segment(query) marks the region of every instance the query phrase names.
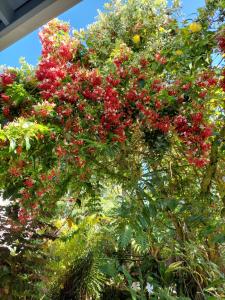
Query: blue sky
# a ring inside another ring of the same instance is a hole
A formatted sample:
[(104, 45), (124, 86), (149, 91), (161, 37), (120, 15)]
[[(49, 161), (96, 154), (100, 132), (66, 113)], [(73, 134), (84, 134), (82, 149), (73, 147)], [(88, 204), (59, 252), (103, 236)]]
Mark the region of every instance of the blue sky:
[[(37, 63), (41, 51), (41, 47), (38, 36), (38, 31), (40, 30), (36, 30), (6, 49), (0, 53), (0, 65), (15, 66), (19, 66), (19, 57), (25, 57), (27, 62), (34, 65)], [(77, 5), (59, 16), (57, 18), (70, 22), (73, 28), (85, 28), (88, 24), (92, 23), (97, 15), (97, 9), (103, 10), (103, 7), (107, 0), (83, 0)], [(197, 8), (204, 5), (204, 0), (183, 0), (182, 3), (184, 15), (190, 16), (190, 14), (195, 13)]]

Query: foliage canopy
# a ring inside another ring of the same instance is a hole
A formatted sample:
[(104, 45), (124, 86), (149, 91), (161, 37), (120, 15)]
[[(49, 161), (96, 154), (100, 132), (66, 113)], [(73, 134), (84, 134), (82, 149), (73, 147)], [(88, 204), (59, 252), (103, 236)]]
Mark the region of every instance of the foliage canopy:
[(104, 13), (100, 13), (97, 21), (84, 30), (71, 32), (70, 25), (55, 19), (43, 27), (40, 34), (43, 52), (36, 68), (21, 60), (21, 69), (11, 68), (4, 69), (0, 76), (0, 187), (3, 198), (9, 200), (9, 205), (3, 208), (0, 217), (0, 254), (0, 295), (2, 299), (199, 299), (225, 299), (225, 281), (224, 254), (225, 234), (224, 227), (225, 205), (224, 144), (225, 74), (224, 61), (225, 53), (224, 0), (207, 1), (194, 20), (179, 21), (180, 8), (177, 0), (170, 6), (163, 0), (116, 0), (106, 4)]

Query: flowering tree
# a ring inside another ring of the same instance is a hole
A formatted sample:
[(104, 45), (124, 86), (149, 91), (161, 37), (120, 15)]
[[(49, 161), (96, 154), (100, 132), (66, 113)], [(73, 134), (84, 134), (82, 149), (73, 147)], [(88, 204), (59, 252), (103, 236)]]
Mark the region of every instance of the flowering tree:
[[(180, 24), (176, 16), (179, 6), (176, 0), (170, 8), (162, 1), (131, 0), (114, 2), (106, 5), (107, 13), (101, 13), (98, 21), (85, 30), (71, 32), (69, 24), (54, 19), (41, 29), (42, 55), (37, 67), (33, 68), (23, 62), (21, 69), (6, 68), (1, 75), (0, 88), (1, 109), (0, 120), (1, 189), (5, 198), (10, 199), (16, 215), (10, 226), (13, 231), (19, 226), (21, 232), (30, 224), (35, 224), (36, 231), (31, 230), (30, 236), (36, 238), (37, 231), (45, 239), (55, 239), (61, 235), (67, 238), (72, 234), (73, 239), (64, 243), (58, 240), (49, 247), (51, 254), (58, 244), (61, 253), (54, 254), (61, 259), (62, 265), (50, 263), (49, 269), (58, 268), (63, 283), (59, 297), (79, 297), (84, 300), (87, 294), (97, 299), (100, 295), (100, 288), (109, 276), (119, 279), (119, 273), (123, 274), (120, 284), (131, 293), (132, 299), (143, 299), (156, 288), (155, 299), (164, 299), (163, 293), (174, 293), (178, 296), (186, 296), (192, 299), (205, 299), (205, 294), (222, 297), (222, 279), (224, 270), (222, 264), (224, 233), (222, 224), (224, 193), (224, 179), (222, 171), (224, 166), (224, 96), (225, 88), (223, 62), (225, 43), (223, 1), (208, 1), (206, 7), (201, 9), (196, 20)], [(90, 292), (87, 282), (97, 267), (90, 263), (98, 259), (100, 251), (112, 258), (110, 247), (118, 254), (120, 248), (124, 260), (113, 276), (102, 270), (97, 276), (99, 280)], [(89, 267), (90, 273), (85, 285), (72, 285), (77, 270), (82, 270), (78, 259)], [(206, 256), (216, 269), (218, 278), (211, 278)], [(108, 200), (117, 212), (101, 207), (104, 199)], [(150, 275), (156, 265), (161, 266), (164, 260), (164, 271), (160, 269), (157, 276)], [(77, 245), (81, 241), (82, 247), (76, 256), (71, 249)], [(144, 259), (153, 260), (148, 270), (144, 270)], [(127, 252), (135, 262), (133, 267), (126, 262)], [(221, 281), (210, 290), (209, 281), (217, 279)], [(112, 241), (107, 245), (104, 236), (107, 231)], [(59, 279), (50, 279), (50, 287), (55, 287)], [(138, 273), (139, 285), (131, 283)], [(75, 260), (79, 266), (75, 271), (71, 266)], [(188, 254), (189, 249), (196, 249), (192, 256)], [(201, 257), (202, 263), (191, 265)], [(65, 270), (65, 264), (71, 272), (70, 277)], [(92, 243), (93, 234), (97, 235), (96, 242)], [(57, 222), (60, 214), (64, 221)], [(112, 187), (118, 188), (119, 192), (112, 191)], [(137, 253), (142, 255), (135, 261)], [(68, 254), (64, 262), (64, 253)], [(78, 227), (81, 233), (76, 234)]]

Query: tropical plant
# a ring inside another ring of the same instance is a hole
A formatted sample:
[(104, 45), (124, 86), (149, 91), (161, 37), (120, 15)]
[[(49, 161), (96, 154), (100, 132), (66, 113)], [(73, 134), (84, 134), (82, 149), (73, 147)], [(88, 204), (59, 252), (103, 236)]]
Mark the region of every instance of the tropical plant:
[(224, 215), (225, 211), (224, 166), (225, 73), (224, 58), (225, 53), (224, 0), (206, 1), (205, 7), (200, 8), (195, 19), (180, 21), (179, 1), (174, 1), (170, 7), (164, 0), (116, 0), (106, 4), (106, 12), (99, 14), (99, 19), (85, 30), (71, 32), (69, 24), (55, 19), (43, 27), (40, 33), (42, 53), (38, 66), (34, 68), (21, 59), (21, 69), (5, 68), (0, 76), (0, 187), (3, 198), (10, 201), (2, 216), (2, 246), (0, 296), (4, 299), (143, 299), (225, 299), (225, 247)]

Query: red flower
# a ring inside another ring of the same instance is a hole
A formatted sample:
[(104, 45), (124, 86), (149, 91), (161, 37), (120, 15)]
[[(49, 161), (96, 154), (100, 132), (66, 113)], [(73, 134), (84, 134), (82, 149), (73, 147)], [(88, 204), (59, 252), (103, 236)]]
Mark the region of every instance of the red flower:
[(37, 192), (36, 190), (36, 194), (38, 197), (42, 197), (45, 193), (45, 191), (43, 190), (38, 190)]
[(21, 175), (21, 171), (16, 167), (11, 167), (9, 170), (9, 172), (12, 176), (19, 177)]
[(203, 137), (205, 139), (211, 136), (212, 134), (212, 129), (209, 127), (207, 127), (204, 129), (203, 130), (201, 133), (201, 137)]
[(132, 90), (129, 90), (127, 94), (125, 96), (127, 100), (135, 102), (133, 101), (136, 101), (138, 98), (137, 91), (134, 89), (130, 89)]
[(71, 49), (70, 45), (66, 44), (62, 45), (61, 45), (59, 49), (59, 55), (66, 59), (68, 61), (72, 59), (72, 56)]
[(4, 107), (2, 110), (4, 116), (7, 117), (10, 115), (10, 111), (9, 107)]
[(30, 199), (31, 195), (30, 194), (27, 190), (23, 189), (24, 190), (20, 191), (20, 193), (22, 196), (24, 200), (26, 200)]
[(149, 63), (147, 59), (143, 58), (141, 58), (140, 63), (143, 68), (146, 68), (144, 67), (148, 66)]
[(27, 222), (28, 218), (27, 213), (26, 215), (26, 210), (22, 208), (21, 207), (18, 213), (18, 218), (21, 223), (21, 224), (25, 224)]
[(46, 174), (42, 174), (41, 173), (40, 178), (42, 181), (46, 181), (47, 177)]
[(203, 118), (203, 114), (200, 112), (194, 114), (193, 113), (191, 117), (193, 122), (197, 124), (199, 124), (201, 122)]
[(106, 77), (106, 81), (114, 87), (115, 87), (119, 84), (121, 80), (120, 79), (116, 79), (112, 77), (114, 76), (110, 75)]
[(3, 101), (7, 103), (8, 101), (9, 103), (10, 97), (9, 96), (5, 94), (1, 94), (1, 97)]
[(161, 54), (160, 53), (156, 53), (155, 55), (155, 59), (158, 61), (160, 61), (161, 57)]
[(0, 74), (0, 80), (3, 87), (11, 84), (14, 82), (16, 75), (11, 73), (3, 73), (5, 74)]
[(140, 69), (136, 67), (131, 67), (131, 72), (136, 75), (139, 75), (140, 73)]
[(225, 52), (225, 34), (223, 37), (222, 35), (218, 37), (218, 43), (219, 47), (222, 52)]
[(97, 86), (101, 85), (102, 81), (102, 79), (100, 75), (98, 75), (96, 70), (92, 71), (89, 75), (88, 78), (90, 82), (93, 86)]
[(155, 101), (155, 106), (157, 110), (161, 109), (162, 105), (160, 101), (158, 100)]
[(184, 116), (178, 115), (179, 116), (175, 117), (174, 122), (174, 124), (177, 130), (180, 131), (187, 128), (187, 120)]
[(40, 116), (44, 118), (49, 115), (49, 112), (45, 109), (41, 109), (39, 112)]
[(201, 168), (205, 166), (208, 162), (207, 159), (203, 158), (192, 158), (194, 159), (189, 159), (189, 161), (190, 163), (195, 165), (196, 167)]
[(163, 65), (167, 63), (167, 59), (165, 57), (161, 56), (161, 54), (160, 53), (156, 53), (155, 56), (155, 60), (161, 64), (163, 64)]
[(210, 143), (206, 143), (202, 142), (201, 144), (200, 142), (200, 146), (203, 152), (207, 152), (211, 147), (211, 144)]
[(56, 154), (60, 157), (62, 157), (66, 155), (67, 151), (60, 146), (59, 145), (56, 149)]
[(206, 94), (207, 96), (207, 91), (201, 91), (199, 94), (200, 99), (201, 98), (205, 98)]
[(34, 182), (32, 178), (28, 178), (28, 179), (24, 181), (24, 185), (28, 187), (28, 188), (32, 188), (34, 186)]
[(183, 90), (186, 91), (187, 91), (191, 88), (192, 84), (190, 83), (186, 83), (188, 84), (184, 84), (182, 87)]
[(19, 156), (22, 152), (22, 146), (21, 145), (16, 148), (16, 152)]

